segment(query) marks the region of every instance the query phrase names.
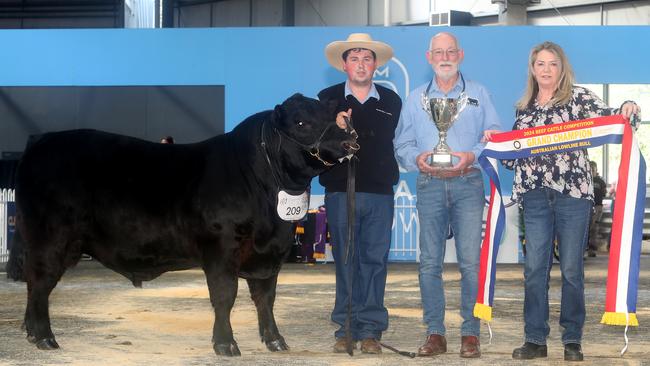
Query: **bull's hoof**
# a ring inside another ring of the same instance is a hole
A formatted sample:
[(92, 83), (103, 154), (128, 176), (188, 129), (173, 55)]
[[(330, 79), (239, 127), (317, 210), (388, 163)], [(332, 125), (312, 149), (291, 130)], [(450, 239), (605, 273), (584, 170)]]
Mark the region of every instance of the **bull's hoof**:
[(241, 353), (236, 343), (232, 343), (214, 344), (213, 347), (214, 350), (217, 355), (228, 356), (230, 357), (235, 356), (241, 356)]
[(288, 351), (289, 347), (286, 343), (282, 336), (280, 338), (273, 340), (272, 340), (265, 342), (267, 349), (272, 352), (283, 351)]
[(36, 341), (35, 343), (38, 349), (45, 350), (51, 350), (58, 349), (59, 347), (58, 343), (56, 342), (54, 338), (47, 338)]

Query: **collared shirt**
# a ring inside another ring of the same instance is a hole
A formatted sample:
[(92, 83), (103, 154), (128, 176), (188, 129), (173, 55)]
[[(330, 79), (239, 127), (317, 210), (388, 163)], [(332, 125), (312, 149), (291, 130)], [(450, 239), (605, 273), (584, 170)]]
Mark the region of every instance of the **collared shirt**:
[[(591, 169), (589, 163), (587, 150), (575, 150), (569, 152), (555, 153), (511, 160), (501, 160), (505, 167), (515, 170), (512, 193), (512, 201), (521, 202), (522, 195), (527, 192), (539, 188), (546, 187), (574, 198), (594, 200), (594, 196)], [(619, 110), (610, 108), (596, 95), (588, 89), (573, 85), (571, 100), (565, 105), (541, 106), (536, 103), (523, 110), (518, 111), (512, 130), (519, 130), (538, 126), (562, 123), (566, 122), (616, 114)]]
[[(371, 97), (373, 97), (378, 100), (380, 99), (379, 93), (378, 93), (374, 83), (373, 81), (369, 92), (364, 100), (360, 100), (356, 99), (360, 102), (359, 103), (363, 104)], [(351, 95), (356, 98), (353, 93), (349, 85), (349, 80), (346, 80), (345, 84), (344, 93), (344, 94), (347, 99), (347, 96)]]
[[(501, 123), (493, 104), (491, 96), (485, 87), (478, 83), (471, 80), (465, 80), (465, 93), (468, 97), (478, 101), (478, 105), (467, 104), (447, 133), (447, 143), (454, 152), (473, 152), (475, 157), (473, 167), (478, 167), (478, 157), (486, 144), (481, 142), (484, 130), (502, 130)], [(432, 150), (439, 143), (439, 133), (429, 113), (425, 111), (422, 102), (422, 96), (429, 84), (427, 83), (417, 88), (410, 93), (403, 106), (394, 141), (396, 158), (402, 167), (409, 171), (419, 171), (416, 161), (416, 157), (423, 152)], [(463, 88), (463, 83), (460, 77), (454, 87), (446, 94), (438, 88), (434, 75), (428, 95), (429, 98), (458, 98)], [(459, 161), (456, 157), (452, 157), (454, 165)]]

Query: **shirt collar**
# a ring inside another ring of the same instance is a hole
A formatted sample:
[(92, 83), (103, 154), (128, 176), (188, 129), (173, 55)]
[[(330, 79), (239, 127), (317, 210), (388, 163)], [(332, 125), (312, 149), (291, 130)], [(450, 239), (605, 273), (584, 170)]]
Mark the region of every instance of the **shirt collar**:
[[(361, 100), (358, 101), (362, 104), (364, 104), (369, 98), (373, 97), (377, 100), (381, 99), (380, 98), (379, 94), (375, 86), (374, 81), (372, 84), (371, 82), (371, 87), (369, 92), (365, 100), (361, 101)], [(349, 86), (349, 82), (347, 79), (345, 83), (345, 87), (344, 96), (347, 98), (348, 95), (352, 95), (354, 98), (354, 94), (353, 94), (351, 89)]]
[[(462, 90), (462, 82), (460, 74), (458, 74), (458, 77), (454, 86), (447, 94), (458, 92), (459, 94)], [(435, 73), (431, 81), (431, 87), (429, 91), (429, 95), (433, 92), (441, 94), (446, 94), (441, 91), (436, 82), (435, 77)]]

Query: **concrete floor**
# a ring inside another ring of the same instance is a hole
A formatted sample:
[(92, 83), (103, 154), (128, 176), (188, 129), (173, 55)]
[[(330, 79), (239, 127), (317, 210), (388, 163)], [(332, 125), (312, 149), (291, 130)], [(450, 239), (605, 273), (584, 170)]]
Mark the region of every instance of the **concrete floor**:
[[(458, 351), (460, 345), (458, 305), (459, 301), (459, 276), (455, 265), (447, 266), (445, 272), (447, 304), (448, 353), (437, 357), (409, 359), (385, 350), (382, 355), (334, 354), (330, 352), (335, 328), (329, 320), (334, 297), (334, 266), (330, 264), (286, 264), (279, 279), (275, 314), (280, 329), (291, 348), (291, 352), (269, 353), (259, 341), (256, 316), (245, 281), (240, 281), (239, 294), (231, 317), (235, 336), (243, 357), (233, 358), (218, 357), (213, 353), (210, 340), (213, 317), (202, 271), (196, 270), (168, 273), (138, 289), (133, 288), (127, 280), (93, 262), (84, 262), (68, 271), (50, 297), (52, 325), (61, 349), (54, 351), (40, 351), (26, 341), (21, 328), (26, 296), (25, 284), (8, 281), (4, 273), (0, 273), (0, 365), (332, 365), (421, 365), (430, 364), (463, 365), (467, 364), (530, 365), (564, 364), (559, 329), (559, 267), (555, 266), (552, 272), (549, 353), (548, 359), (523, 362), (511, 359), (512, 349), (520, 345), (523, 337), (523, 278), (521, 265), (498, 265), (496, 301), (492, 325), (493, 337), (491, 345), (486, 325), (482, 327), (482, 358), (470, 361), (459, 358)], [(628, 330), (629, 349), (623, 358), (618, 353), (624, 344), (622, 327), (599, 325), (604, 305), (607, 257), (589, 258), (586, 263), (587, 322), (584, 331), (583, 347), (586, 365), (650, 365), (650, 256), (643, 255), (637, 315), (642, 326)], [(383, 338), (384, 342), (403, 350), (416, 351), (425, 336), (419, 293), (416, 264), (390, 264), (386, 300), (390, 315), (390, 326)]]

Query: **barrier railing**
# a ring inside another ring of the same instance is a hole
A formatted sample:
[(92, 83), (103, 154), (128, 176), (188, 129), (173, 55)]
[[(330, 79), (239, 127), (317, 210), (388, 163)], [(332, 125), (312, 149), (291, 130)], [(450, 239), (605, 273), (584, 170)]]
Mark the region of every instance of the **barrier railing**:
[(394, 261), (415, 261), (419, 256), (419, 224), (417, 214), (415, 196), (406, 197), (405, 195), (395, 198), (394, 208), (395, 207), (393, 222), (392, 243), (389, 254), (389, 260)]
[(13, 205), (15, 201), (15, 194), (14, 190), (8, 189), (1, 189), (0, 192), (0, 263), (7, 263), (9, 256), (9, 252), (8, 248), (9, 240), (9, 226), (13, 226), (15, 223), (13, 222), (14, 218), (12, 209), (10, 209), (10, 205)]

